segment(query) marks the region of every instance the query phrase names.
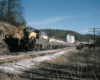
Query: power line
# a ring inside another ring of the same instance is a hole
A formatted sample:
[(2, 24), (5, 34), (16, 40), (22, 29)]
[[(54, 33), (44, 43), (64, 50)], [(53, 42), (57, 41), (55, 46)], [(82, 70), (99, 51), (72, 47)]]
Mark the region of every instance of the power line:
[[(97, 32), (100, 31), (99, 29), (100, 29), (100, 28), (91, 28), (89, 29), (93, 30), (88, 32), (94, 32), (94, 50), (95, 48), (95, 32)], [(97, 30), (98, 30), (99, 31), (97, 31)]]

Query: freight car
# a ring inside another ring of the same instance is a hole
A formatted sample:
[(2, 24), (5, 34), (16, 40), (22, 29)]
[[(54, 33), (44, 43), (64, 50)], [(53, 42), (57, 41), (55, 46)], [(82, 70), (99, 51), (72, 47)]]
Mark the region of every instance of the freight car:
[(66, 47), (67, 45), (67, 43), (61, 40), (60, 40), (53, 38), (49, 38), (49, 44), (48, 42), (49, 46), (49, 49), (53, 49)]

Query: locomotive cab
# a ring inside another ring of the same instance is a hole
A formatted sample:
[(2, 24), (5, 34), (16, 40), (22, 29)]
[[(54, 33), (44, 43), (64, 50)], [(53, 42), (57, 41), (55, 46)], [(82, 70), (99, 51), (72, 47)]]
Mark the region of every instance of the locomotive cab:
[(26, 28), (23, 29), (24, 36), (22, 40), (20, 40), (20, 47), (26, 51), (29, 50), (33, 50), (34, 47), (36, 43), (36, 29), (34, 29), (30, 27)]

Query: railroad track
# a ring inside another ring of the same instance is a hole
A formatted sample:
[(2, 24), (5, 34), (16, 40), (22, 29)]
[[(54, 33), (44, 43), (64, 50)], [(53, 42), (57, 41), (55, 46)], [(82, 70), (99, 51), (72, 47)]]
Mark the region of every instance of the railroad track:
[[(66, 49), (71, 49), (69, 48), (66, 48), (62, 49), (53, 50), (41, 51), (32, 51), (24, 53), (25, 52), (13, 53), (9, 54), (11, 55), (6, 55), (2, 56), (4, 55), (0, 56), (0, 64), (4, 64), (5, 63), (19, 61), (25, 59), (32, 58), (37, 56), (41, 56), (49, 54), (53, 54), (54, 52), (58, 52), (63, 50)], [(12, 55), (15, 54), (17, 55)]]
[[(1, 58), (1, 55), (0, 58), (0, 63), (1, 61), (0, 68), (0, 75), (4, 74), (5, 73), (16, 74), (20, 74), (25, 72), (23, 71), (33, 68), (37, 67), (35, 66), (42, 62), (46, 60), (52, 60), (56, 58), (57, 56), (61, 56), (63, 54), (68, 53), (66, 52), (76, 49), (74, 48), (66, 48), (62, 49), (54, 50), (42, 51), (38, 51), (34, 52), (36, 51), (28, 52), (26, 54), (22, 53), (25, 55), (21, 55), (10, 57), (12, 56), (6, 57)], [(40, 55), (36, 57), (35, 54), (36, 54)], [(32, 54), (34, 55), (31, 55)]]

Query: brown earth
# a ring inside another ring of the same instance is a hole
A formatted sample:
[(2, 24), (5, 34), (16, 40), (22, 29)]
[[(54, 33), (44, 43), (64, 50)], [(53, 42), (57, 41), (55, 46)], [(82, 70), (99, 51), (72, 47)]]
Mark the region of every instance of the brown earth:
[(23, 28), (25, 27), (20, 28), (20, 29), (15, 26), (9, 24), (4, 22), (0, 22), (0, 30), (2, 30), (4, 34), (4, 35), (8, 35), (12, 37), (13, 38), (17, 38), (21, 39), (23, 36)]
[[(25, 26), (17, 26), (17, 27), (5, 22), (0, 22), (0, 55), (1, 53), (5, 53), (6, 52), (8, 53), (10, 51), (8, 50), (8, 45), (5, 42), (4, 40), (7, 38), (17, 38), (20, 39), (23, 38), (23, 28), (25, 28)], [(18, 27), (18, 28), (17, 28)]]

